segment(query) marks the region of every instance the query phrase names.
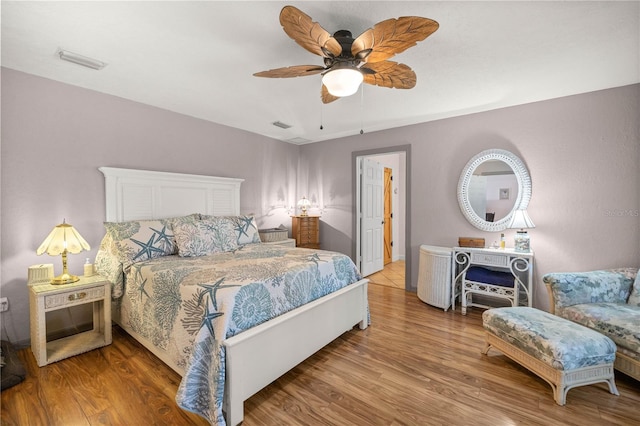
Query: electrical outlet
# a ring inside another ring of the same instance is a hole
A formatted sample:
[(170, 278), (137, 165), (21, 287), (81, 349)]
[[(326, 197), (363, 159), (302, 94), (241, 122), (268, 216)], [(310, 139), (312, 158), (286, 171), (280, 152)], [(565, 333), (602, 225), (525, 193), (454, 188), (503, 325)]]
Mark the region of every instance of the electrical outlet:
[(9, 304), (8, 299), (7, 297), (4, 297), (0, 298), (0, 312), (4, 312), (9, 310)]

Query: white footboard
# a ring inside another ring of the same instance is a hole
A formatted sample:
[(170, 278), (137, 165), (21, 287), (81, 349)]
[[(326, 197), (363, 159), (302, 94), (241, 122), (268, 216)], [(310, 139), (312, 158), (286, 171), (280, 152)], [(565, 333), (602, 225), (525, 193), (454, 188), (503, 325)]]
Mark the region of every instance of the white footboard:
[[(320, 349), (357, 324), (361, 330), (368, 327), (368, 301), (367, 290), (369, 279), (363, 279), (336, 292), (332, 293), (239, 334), (223, 342), (226, 352), (226, 373), (224, 403), (224, 411), (227, 424), (232, 426), (242, 422), (244, 415), (243, 405), (244, 401)], [(119, 322), (119, 309), (114, 305), (115, 321), (139, 342), (180, 375), (184, 376), (184, 369), (174, 364), (164, 351), (158, 349), (147, 339)]]
[(225, 419), (228, 425), (233, 426), (241, 422), (244, 416), (243, 407), (244, 401), (342, 334), (357, 324), (364, 330), (368, 325), (367, 278), (355, 283), (242, 333), (223, 342), (226, 349), (226, 380), (224, 400)]

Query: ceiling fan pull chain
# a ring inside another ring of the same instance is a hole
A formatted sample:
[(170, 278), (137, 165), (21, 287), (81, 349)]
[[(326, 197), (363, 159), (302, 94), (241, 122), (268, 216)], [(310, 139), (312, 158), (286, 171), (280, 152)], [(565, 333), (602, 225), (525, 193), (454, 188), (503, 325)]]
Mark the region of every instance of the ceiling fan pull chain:
[(323, 130), (323, 104), (321, 104), (320, 119), (320, 130)]
[(363, 128), (363, 119), (364, 113), (363, 109), (364, 101), (364, 85), (361, 85), (361, 126), (360, 133), (361, 135), (364, 133)]

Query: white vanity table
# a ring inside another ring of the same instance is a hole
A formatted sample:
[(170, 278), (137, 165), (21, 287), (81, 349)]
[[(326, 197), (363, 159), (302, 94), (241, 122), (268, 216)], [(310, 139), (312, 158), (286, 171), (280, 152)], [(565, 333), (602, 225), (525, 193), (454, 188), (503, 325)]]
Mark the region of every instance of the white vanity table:
[[(459, 295), (461, 302), (463, 316), (468, 306), (475, 306), (489, 309), (490, 306), (474, 301), (472, 296), (479, 295), (494, 298), (499, 298), (509, 301), (512, 306), (518, 306), (524, 303), (528, 306), (532, 307), (532, 292), (534, 257), (534, 252), (518, 252), (511, 248), (502, 249), (454, 247), (452, 255), (452, 290), (451, 295), (452, 309), (455, 309), (455, 300)], [(467, 278), (467, 273), (472, 266), (480, 266), (493, 271), (510, 273), (513, 277), (514, 283), (513, 287), (509, 287), (471, 280)]]
[[(458, 183), (457, 196), (461, 212), (471, 225), (485, 232), (501, 232), (510, 227), (521, 227), (520, 223), (514, 221), (516, 212), (526, 213), (532, 192), (531, 178), (523, 161), (513, 153), (500, 149), (488, 149), (472, 157), (463, 169)], [(456, 297), (460, 297), (463, 315), (468, 306), (492, 307), (481, 303), (489, 299), (507, 301), (512, 306), (526, 305), (531, 307), (533, 299), (532, 287), (533, 281), (534, 253), (518, 251), (512, 248), (478, 248), (456, 247), (452, 251), (451, 270), (451, 303), (454, 310)], [(534, 225), (530, 223), (526, 227), (531, 229)]]

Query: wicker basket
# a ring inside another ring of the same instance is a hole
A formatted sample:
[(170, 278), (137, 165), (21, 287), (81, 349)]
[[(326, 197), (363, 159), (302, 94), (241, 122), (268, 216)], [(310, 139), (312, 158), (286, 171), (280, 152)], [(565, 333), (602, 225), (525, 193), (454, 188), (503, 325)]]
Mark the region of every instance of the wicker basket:
[(288, 230), (280, 228), (273, 228), (271, 229), (267, 229), (259, 230), (259, 234), (262, 242), (273, 242), (280, 241), (284, 240), (288, 238)]

